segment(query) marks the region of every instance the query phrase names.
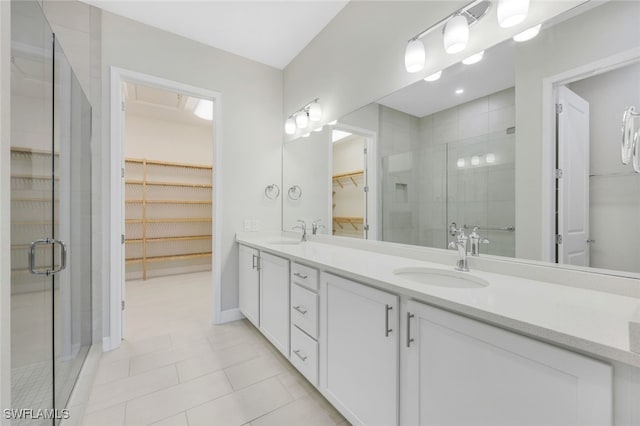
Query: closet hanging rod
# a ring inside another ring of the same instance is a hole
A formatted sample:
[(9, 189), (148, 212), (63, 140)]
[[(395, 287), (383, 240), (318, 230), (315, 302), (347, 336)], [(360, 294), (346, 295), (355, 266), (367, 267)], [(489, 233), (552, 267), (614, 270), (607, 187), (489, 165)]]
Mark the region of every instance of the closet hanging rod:
[(125, 162), (144, 164), (150, 165), (169, 166), (174, 167), (189, 168), (210, 170), (214, 167), (205, 165), (182, 163), (178, 162), (170, 162), (155, 160), (147, 160), (135, 158), (125, 158)]

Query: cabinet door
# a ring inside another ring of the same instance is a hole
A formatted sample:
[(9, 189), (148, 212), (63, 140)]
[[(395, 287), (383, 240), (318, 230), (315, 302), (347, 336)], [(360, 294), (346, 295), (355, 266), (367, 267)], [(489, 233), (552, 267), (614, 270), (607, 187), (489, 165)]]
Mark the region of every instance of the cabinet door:
[(258, 258), (259, 252), (255, 249), (243, 245), (239, 245), (239, 309), (245, 316), (249, 320), (257, 327), (259, 327), (259, 317), (260, 287), (259, 283)]
[(398, 354), (399, 337), (398, 306), (397, 296), (329, 274), (323, 273), (321, 281), (321, 329), (320, 333), (321, 367), (321, 390), (327, 399), (336, 406), (352, 424), (395, 426), (398, 422), (398, 379), (399, 375)]
[(539, 425), (552, 426), (581, 425), (605, 426), (612, 424), (612, 370), (610, 366), (583, 356), (514, 333), (416, 302), (410, 301), (407, 306), (408, 329), (402, 342), (403, 358), (403, 395), (401, 423), (407, 425), (487, 425), (498, 426)]
[(289, 260), (285, 259), (266, 253), (262, 252), (260, 256), (261, 290), (260, 325), (260, 329), (265, 336), (270, 340), (272, 344), (284, 354), (286, 358), (289, 358), (290, 319), (289, 304)]

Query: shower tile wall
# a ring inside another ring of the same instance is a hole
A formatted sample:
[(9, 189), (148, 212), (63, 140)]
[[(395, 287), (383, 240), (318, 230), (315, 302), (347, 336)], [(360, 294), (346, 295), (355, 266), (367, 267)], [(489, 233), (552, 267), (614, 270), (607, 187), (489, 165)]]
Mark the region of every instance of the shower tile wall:
[[(515, 225), (515, 163), (514, 158), (515, 133), (507, 134), (507, 129), (515, 126), (515, 92), (512, 88), (421, 118), (417, 118), (386, 107), (381, 107), (380, 119), (381, 153), (383, 160), (383, 240), (433, 247), (446, 248), (449, 238), (446, 228), (450, 222), (485, 227), (506, 227)], [(499, 231), (484, 231), (480, 234), (491, 242), (481, 248), (483, 253), (507, 256), (515, 256), (515, 232)], [(487, 164), (486, 154), (493, 154), (495, 161)], [(478, 165), (471, 165), (471, 157), (477, 157)], [(458, 160), (464, 160), (464, 166), (459, 167)]]

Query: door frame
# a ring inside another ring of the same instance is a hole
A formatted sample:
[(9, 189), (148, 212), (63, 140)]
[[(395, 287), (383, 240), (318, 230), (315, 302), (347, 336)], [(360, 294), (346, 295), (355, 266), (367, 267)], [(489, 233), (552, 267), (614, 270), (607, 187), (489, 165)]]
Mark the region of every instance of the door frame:
[(555, 235), (556, 231), (555, 216), (556, 207), (555, 192), (555, 180), (554, 171), (556, 163), (556, 113), (555, 109), (556, 97), (556, 88), (585, 78), (594, 76), (640, 61), (640, 47), (636, 47), (577, 67), (543, 79), (542, 84), (542, 162), (541, 166), (542, 178), (542, 195), (541, 204), (543, 213), (541, 218), (542, 230), (541, 253), (541, 260), (555, 263)]
[(123, 336), (123, 319), (121, 305), (123, 300), (124, 272), (124, 245), (121, 241), (121, 234), (124, 234), (124, 196), (122, 172), (124, 167), (123, 102), (122, 83), (126, 82), (145, 85), (160, 89), (175, 91), (191, 96), (213, 101), (213, 159), (213, 184), (212, 227), (213, 315), (212, 320), (214, 324), (223, 322), (221, 300), (221, 258), (222, 246), (221, 242), (222, 228), (221, 224), (222, 210), (220, 203), (222, 199), (221, 165), (222, 115), (222, 93), (150, 75), (112, 66), (110, 70), (110, 134), (111, 138), (110, 151), (110, 231), (109, 236), (110, 252), (110, 271), (108, 308), (105, 309), (109, 316), (110, 334), (103, 338), (103, 349), (107, 351), (119, 347)]
[[(366, 222), (369, 226), (369, 230), (366, 239), (371, 240), (378, 240), (380, 226), (377, 203), (379, 198), (379, 189), (381, 186), (378, 179), (378, 152), (377, 135), (375, 131), (370, 130), (347, 124), (341, 123), (339, 120), (335, 125), (331, 126), (332, 131), (334, 129), (346, 131), (356, 134), (364, 138), (364, 143), (366, 151), (365, 176), (366, 184), (369, 188), (366, 198)], [(328, 209), (329, 213), (328, 217), (332, 220), (333, 214), (332, 182), (329, 178), (329, 192)], [(329, 176), (333, 176), (333, 143), (331, 143), (330, 148), (328, 165), (329, 169)], [(332, 222), (329, 226), (333, 226)]]

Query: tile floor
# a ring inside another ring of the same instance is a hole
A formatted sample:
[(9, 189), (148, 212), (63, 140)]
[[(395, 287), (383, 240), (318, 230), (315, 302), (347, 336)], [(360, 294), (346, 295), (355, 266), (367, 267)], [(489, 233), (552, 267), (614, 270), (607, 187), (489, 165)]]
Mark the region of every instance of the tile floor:
[(160, 425), (171, 426), (222, 425), (226, 426), (241, 425), (263, 426), (272, 425), (349, 425), (346, 421), (288, 362), (246, 319), (219, 326), (211, 326), (211, 272), (196, 273), (127, 283), (126, 338), (119, 349), (103, 354), (90, 398), (84, 421), (85, 426), (116, 425)]

